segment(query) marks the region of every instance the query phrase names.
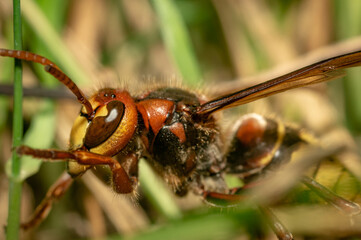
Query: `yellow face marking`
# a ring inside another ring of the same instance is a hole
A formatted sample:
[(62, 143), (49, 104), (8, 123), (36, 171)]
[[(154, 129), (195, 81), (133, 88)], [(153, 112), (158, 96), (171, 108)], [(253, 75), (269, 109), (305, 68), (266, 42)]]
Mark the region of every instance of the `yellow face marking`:
[(74, 150), (82, 147), (83, 145), (83, 140), (86, 133), (87, 128), (89, 124), (86, 118), (80, 115), (80, 116), (77, 117), (72, 128), (70, 136), (70, 144), (69, 148), (70, 150)]

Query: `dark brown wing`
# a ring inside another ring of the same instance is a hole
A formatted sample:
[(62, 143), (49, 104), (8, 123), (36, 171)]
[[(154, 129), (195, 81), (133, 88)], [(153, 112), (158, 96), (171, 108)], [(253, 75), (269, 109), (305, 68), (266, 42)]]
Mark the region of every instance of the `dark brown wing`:
[(212, 100), (201, 105), (197, 110), (195, 114), (200, 115), (207, 115), (219, 110), (236, 106), (247, 103), (278, 93), (291, 89), (301, 87), (334, 79), (344, 76), (344, 72), (342, 69), (358, 66), (361, 66), (361, 51), (354, 52), (331, 58), (305, 67), (290, 73), (262, 83)]

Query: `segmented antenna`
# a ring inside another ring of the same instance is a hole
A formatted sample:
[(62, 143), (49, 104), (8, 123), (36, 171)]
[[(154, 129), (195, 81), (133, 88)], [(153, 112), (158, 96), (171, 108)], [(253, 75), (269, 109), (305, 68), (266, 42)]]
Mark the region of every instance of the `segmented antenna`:
[(57, 65), (48, 59), (44, 57), (30, 52), (18, 50), (14, 50), (2, 49), (0, 47), (0, 56), (4, 56), (34, 62), (39, 63), (45, 66), (45, 70), (52, 75), (68, 88), (76, 96), (78, 100), (85, 108), (87, 112), (88, 119), (91, 119), (93, 114), (93, 109), (90, 103), (86, 97), (83, 93), (73, 81), (64, 73), (60, 69)]
[(0, 56), (12, 57), (13, 58), (29, 61), (39, 63), (45, 66), (45, 65), (49, 65), (59, 69), (59, 67), (54, 63), (48, 59), (39, 55), (27, 51), (17, 50), (0, 49)]

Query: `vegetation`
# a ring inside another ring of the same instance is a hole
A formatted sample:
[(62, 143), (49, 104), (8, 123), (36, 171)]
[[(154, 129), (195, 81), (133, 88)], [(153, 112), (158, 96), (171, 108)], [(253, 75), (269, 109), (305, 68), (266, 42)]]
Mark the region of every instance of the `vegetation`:
[[(184, 87), (213, 96), (277, 76), (321, 59), (361, 48), (360, 40), (361, 2), (356, 0), (310, 1), (234, 1), (230, 0), (216, 1), (166, 0), (141, 1), (51, 0), (22, 0), (23, 32), (23, 44), (25, 49), (47, 57), (56, 63), (88, 94), (104, 86), (120, 87), (125, 86), (136, 94), (152, 87), (151, 83), (170, 82), (177, 84), (182, 80)], [(155, 179), (159, 187), (148, 180), (154, 177), (146, 164), (142, 163), (141, 170), (139, 205), (122, 196), (117, 196), (89, 175), (76, 182), (67, 195), (57, 203), (47, 219), (41, 226), (24, 234), (23, 239), (61, 239), (105, 237), (111, 239), (133, 238), (138, 239), (173, 239), (177, 237), (191, 239), (227, 239), (258, 234), (272, 235), (264, 220), (253, 207), (245, 203), (234, 209), (219, 210), (205, 206), (196, 198), (181, 200), (175, 198), (162, 183)], [(231, 125), (235, 118), (246, 112), (256, 112), (295, 123), (319, 136), (322, 142), (347, 142), (350, 149), (348, 153), (337, 157), (337, 161), (346, 164), (347, 171), (340, 165), (324, 165), (325, 169), (332, 169), (318, 177), (320, 181), (350, 199), (358, 200), (360, 172), (356, 170), (357, 162), (350, 163), (350, 159), (360, 160), (356, 150), (361, 148), (360, 69), (352, 69), (344, 79), (314, 87), (295, 90), (225, 112), (224, 126)], [(60, 100), (25, 97), (23, 110), (24, 130), (24, 143), (33, 147), (66, 149), (71, 126), (80, 109), (76, 101), (67, 99), (65, 94)], [(319, 220), (311, 213), (330, 213), (330, 210), (307, 205), (315, 197), (310, 192), (299, 194), (293, 190), (287, 198), (295, 198), (304, 204), (298, 205), (281, 202), (272, 207), (281, 219), (296, 236), (320, 236), (326, 239), (329, 233), (339, 237), (360, 234), (360, 228), (348, 228), (348, 223), (335, 221), (331, 214), (327, 223)], [(22, 197), (22, 217), (26, 218), (41, 200), (49, 187), (64, 170), (64, 163), (44, 163), (24, 156), (19, 178), (24, 181)], [(0, 213), (6, 213), (8, 190), (4, 180), (14, 178), (16, 173), (9, 171), (5, 174), (12, 147), (18, 144), (11, 141), (12, 114), (16, 107), (11, 104), (11, 97), (0, 95)], [(24, 63), (23, 85), (27, 88), (53, 88), (64, 94), (64, 89), (38, 65)], [(0, 5), (0, 48), (18, 48), (13, 45), (12, 12), (12, 1), (2, 1)], [(0, 58), (0, 84), (12, 84), (12, 60)], [(347, 179), (347, 188), (340, 188), (339, 179)], [(0, 214), (0, 225), (6, 225), (6, 214)], [(158, 194), (160, 188), (164, 188), (164, 195)], [(313, 219), (316, 223), (308, 224)]]

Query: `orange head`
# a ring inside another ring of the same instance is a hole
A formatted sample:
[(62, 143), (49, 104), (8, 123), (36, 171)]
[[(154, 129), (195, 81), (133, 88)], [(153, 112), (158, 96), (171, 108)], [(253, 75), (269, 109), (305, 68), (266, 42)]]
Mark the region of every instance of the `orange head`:
[(108, 156), (114, 156), (124, 148), (132, 138), (136, 130), (138, 120), (137, 117), (137, 111), (133, 99), (128, 92), (123, 90), (106, 88), (99, 91), (90, 98), (89, 101), (94, 110), (93, 117), (89, 120), (85, 107), (82, 108), (80, 114), (75, 121), (71, 132), (70, 143), (70, 149), (75, 150), (80, 148), (89, 150), (91, 152)]

